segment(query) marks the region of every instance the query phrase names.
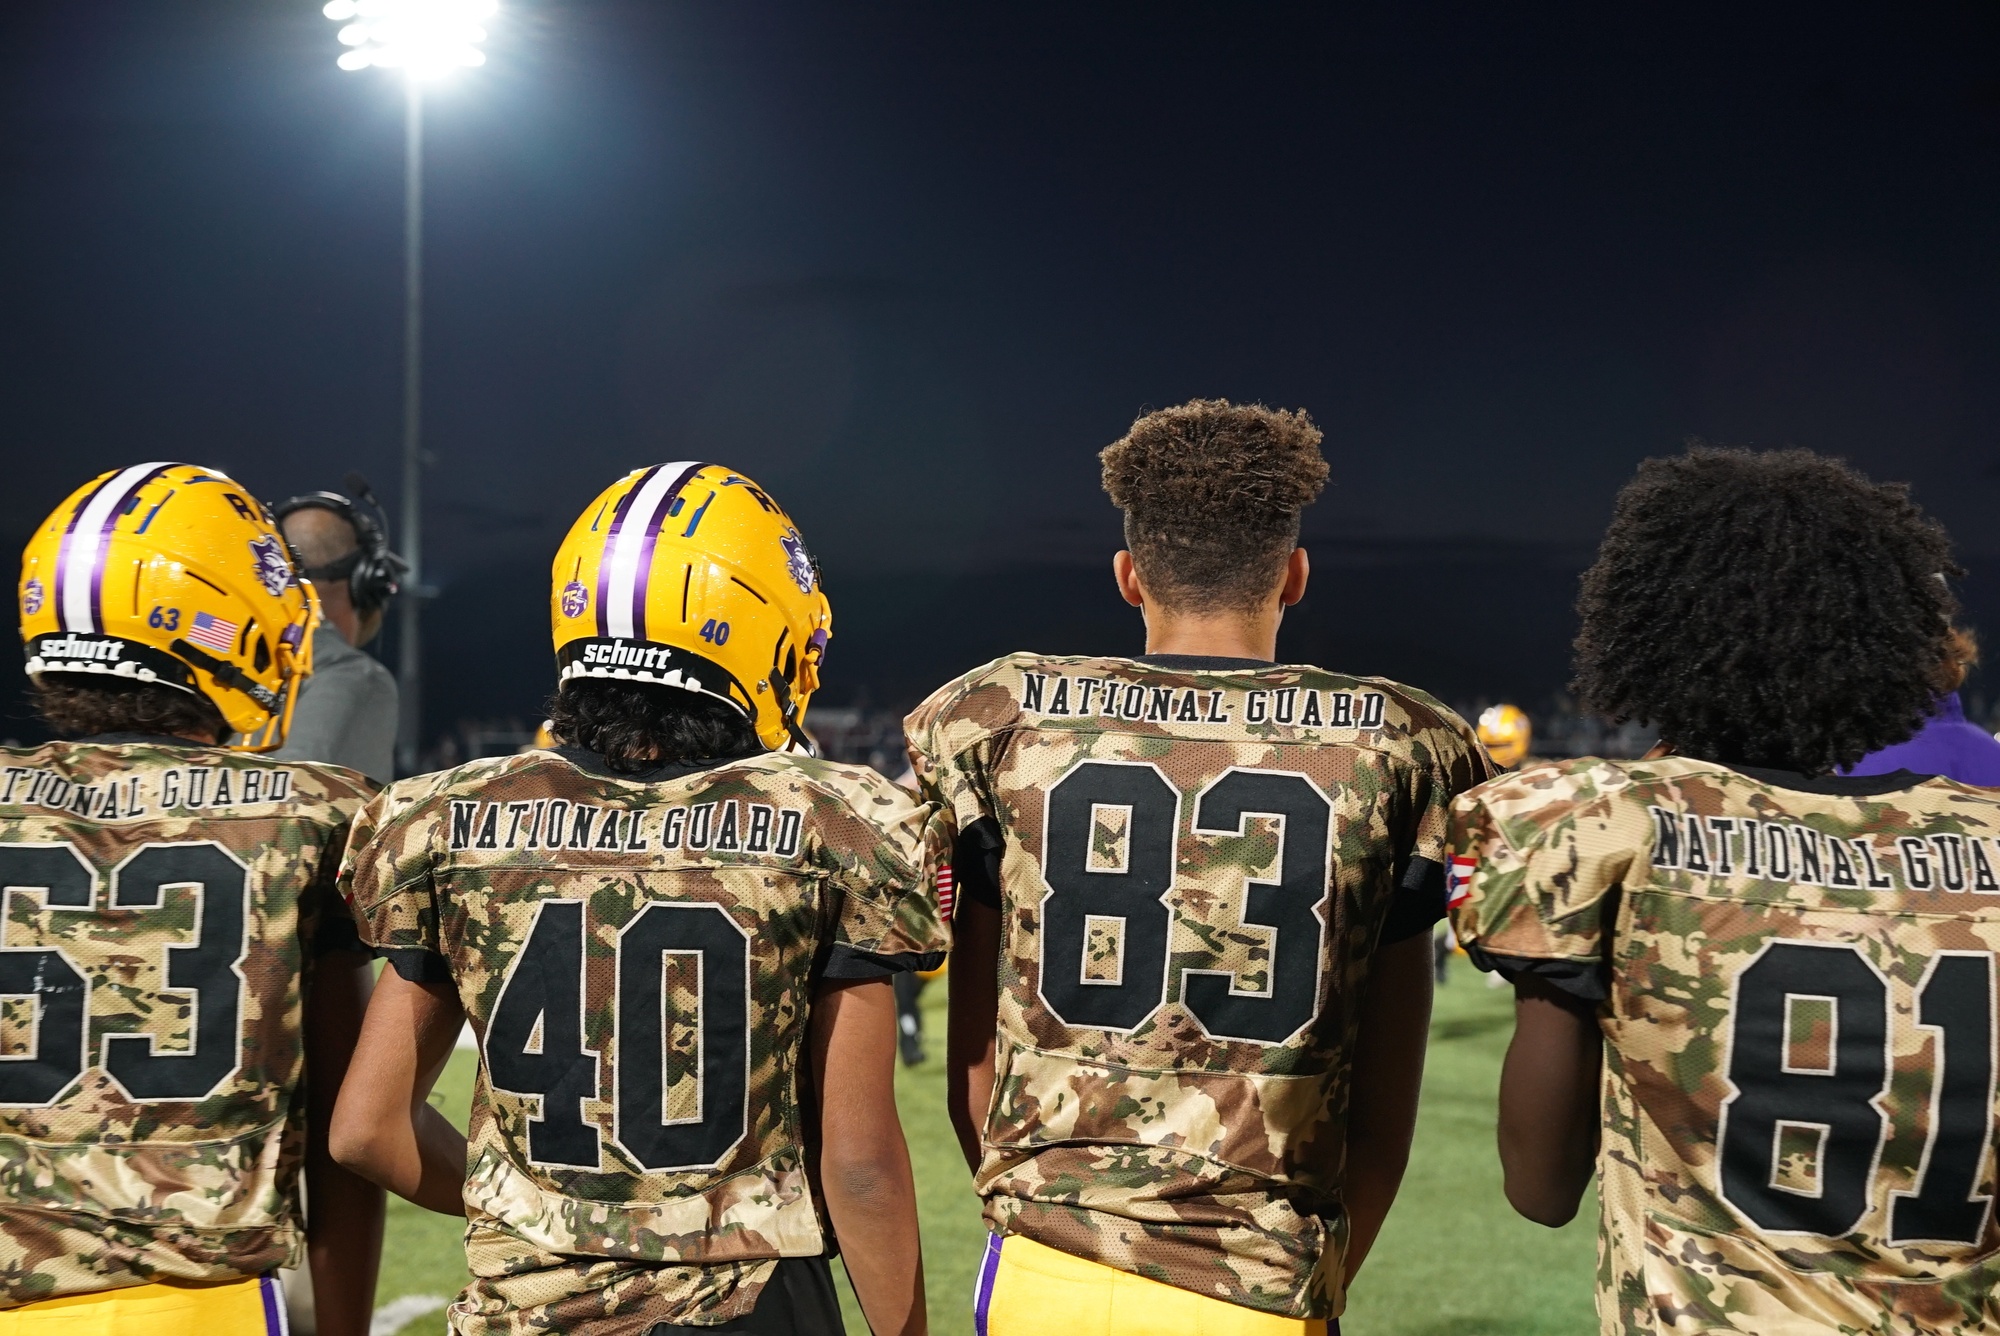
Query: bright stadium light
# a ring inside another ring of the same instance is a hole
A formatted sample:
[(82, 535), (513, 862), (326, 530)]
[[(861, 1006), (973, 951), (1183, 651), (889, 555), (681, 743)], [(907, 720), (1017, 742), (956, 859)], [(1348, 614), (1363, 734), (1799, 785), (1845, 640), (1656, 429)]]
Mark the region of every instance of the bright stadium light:
[(410, 78), (431, 79), (461, 68), (482, 65), (486, 58), (479, 45), (488, 37), (483, 24), (497, 9), (497, 0), (330, 0), (322, 9), (327, 18), (344, 24), (337, 37), (346, 48), (336, 60), (342, 69), (355, 70), (377, 67), (402, 70)]
[(422, 713), (420, 622), (421, 602), (436, 592), (423, 582), (421, 493), (424, 452), (421, 445), (422, 373), (422, 182), (424, 85), (456, 70), (483, 65), (487, 59), (480, 47), (488, 35), (483, 23), (497, 11), (497, 0), (327, 0), (322, 13), (340, 24), (338, 67), (352, 72), (374, 67), (403, 72), (405, 91), (405, 288), (402, 521), (401, 547), (409, 564), (399, 607), (398, 676), (400, 713), (397, 742), (398, 773), (410, 775), (418, 770)]

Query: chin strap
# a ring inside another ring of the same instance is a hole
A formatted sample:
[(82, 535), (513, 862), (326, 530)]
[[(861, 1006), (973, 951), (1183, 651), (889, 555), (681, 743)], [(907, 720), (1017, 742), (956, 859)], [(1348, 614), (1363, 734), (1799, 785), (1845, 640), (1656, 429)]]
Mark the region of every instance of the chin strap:
[(774, 671), (769, 676), (774, 699), (780, 710), (782, 721), (795, 747), (810, 756), (818, 757), (818, 750), (797, 722), (795, 704), (789, 687), (782, 675)]
[(267, 711), (276, 711), (282, 702), (279, 697), (257, 683), (233, 664), (213, 656), (197, 648), (184, 639), (177, 638), (170, 643), (169, 648), (173, 653), (206, 670), (219, 683), (249, 696)]

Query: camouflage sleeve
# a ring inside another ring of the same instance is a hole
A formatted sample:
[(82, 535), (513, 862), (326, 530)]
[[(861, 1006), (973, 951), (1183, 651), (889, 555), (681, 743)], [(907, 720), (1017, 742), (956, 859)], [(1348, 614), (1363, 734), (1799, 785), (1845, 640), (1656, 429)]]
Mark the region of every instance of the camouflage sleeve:
[(1491, 777), (1496, 771), (1473, 731), (1457, 715), (1438, 704), (1439, 721), (1427, 731), (1421, 755), (1427, 762), (1410, 771), (1410, 808), (1415, 818), (1414, 837), (1406, 859), (1399, 864), (1396, 891), (1378, 941), (1383, 946), (1429, 931), (1446, 916), (1446, 854), (1452, 801), (1460, 794)]
[[(905, 721), (910, 759), (922, 796), (936, 807), (954, 894), (997, 909), (1001, 904), (997, 872), (1004, 840), (986, 792), (987, 755), (992, 745), (992, 736), (980, 727), (950, 717), (949, 698), (942, 693), (924, 704)], [(944, 911), (948, 919), (954, 906), (945, 904)]]
[(1619, 799), (1625, 778), (1615, 768), (1596, 763), (1540, 766), (1500, 777), (1458, 798), (1453, 805), (1449, 902), (1454, 930), (1476, 964), (1512, 979), (1532, 972), (1585, 1001), (1600, 1002), (1607, 992), (1605, 948), (1618, 892), (1637, 850), (1646, 847), (1645, 809)]
[(825, 978), (858, 979), (938, 968), (949, 948), (949, 931), (934, 891), (935, 878), (946, 857), (949, 837), (934, 805), (916, 802), (903, 790), (870, 772), (850, 793), (821, 805), (814, 822), (813, 856), (829, 877), (831, 935), (821, 972)]
[(355, 820), (339, 875), (339, 890), (354, 917), (360, 939), (411, 982), (445, 982), (451, 978), (449, 964), (440, 947), (431, 854), (434, 819), (414, 780), (396, 784), (368, 803)]

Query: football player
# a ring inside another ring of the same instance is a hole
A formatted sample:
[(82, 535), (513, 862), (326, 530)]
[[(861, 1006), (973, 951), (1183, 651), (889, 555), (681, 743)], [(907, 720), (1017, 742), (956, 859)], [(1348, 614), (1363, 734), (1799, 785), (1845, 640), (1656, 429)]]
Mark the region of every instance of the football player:
[(1318, 432), (1305, 414), (1202, 400), (1145, 416), (1102, 455), (1104, 485), (1125, 516), (1126, 547), (1112, 562), (1118, 589), (1145, 617), (1142, 658), (1009, 655), (938, 690), (907, 722), (919, 781), (955, 824), (953, 871), (959, 892), (948, 1040), (951, 1112), (992, 1232), (975, 1299), (977, 1327), (990, 1336), (1061, 1329), (1069, 1336), (1188, 1331), (1233, 1334), (1322, 1332), (1381, 1226), (1407, 1161), (1431, 1001), (1430, 928), (1442, 915), (1447, 803), (1491, 771), (1468, 726), (1430, 696), (1394, 682), (1275, 662), (1278, 624), (1307, 588), (1299, 518), (1328, 475)]
[(1949, 541), (1899, 487), (1873, 484), (1840, 462), (1797, 450), (1762, 454), (1702, 448), (1645, 464), (1623, 493), (1581, 595), (1576, 688), (1586, 708), (1659, 726), (1662, 744), (1639, 762), (1584, 758), (1536, 763), (1463, 796), (1454, 808), (1453, 921), (1475, 959), (1514, 980), (1518, 1018), (1500, 1089), (1500, 1146), (1508, 1197), (1523, 1215), (1551, 1226), (1571, 1219), (1595, 1168), (1600, 1186), (1599, 1320), (1604, 1333), (1963, 1333), (2000, 1331), (2000, 1232), (1994, 1221), (1995, 950), (2000, 950), (2000, 792), (1909, 772), (1842, 779), (1835, 770), (1914, 731), (1955, 674)]
[[(552, 621), (560, 687), (550, 709), (556, 748), (485, 760), (396, 784), (362, 813), (342, 876), (366, 937), (389, 957), (335, 1121), (336, 1154), (401, 1195), (439, 1211), (466, 1214), (471, 1283), (448, 1315), (456, 1333), (586, 1331), (601, 1336), (692, 1328), (706, 1332), (823, 1333), (842, 1329), (827, 1259), (836, 1230), (855, 1291), (876, 1333), (923, 1332), (924, 1298), (911, 1172), (892, 1094), (897, 1035), (892, 975), (938, 964), (948, 943), (925, 876), (935, 824), (912, 797), (869, 769), (813, 759), (801, 727), (828, 640), (830, 613), (816, 566), (787, 515), (751, 480), (717, 464), (673, 463), (637, 470), (609, 486), (578, 518), (554, 560)], [(469, 1146), (425, 1099), (467, 1016), (481, 1044)]]
[[(368, 961), (333, 884), (349, 821), (373, 788), (354, 772), (257, 755), (280, 744), (310, 662), (317, 606), (261, 505), (218, 471), (160, 462), (104, 473), (69, 496), (37, 530), (25, 550), (18, 600), (35, 707), (60, 742), (0, 750), (0, 1336), (147, 1332), (152, 1336), (275, 1336), (285, 1330), (277, 1270), (309, 1258), (321, 1333), (358, 1336), (369, 1328), (381, 1238), (383, 1194), (328, 1159), (324, 1135), (366, 1000)], [(302, 1223), (301, 1167), (311, 1198)]]

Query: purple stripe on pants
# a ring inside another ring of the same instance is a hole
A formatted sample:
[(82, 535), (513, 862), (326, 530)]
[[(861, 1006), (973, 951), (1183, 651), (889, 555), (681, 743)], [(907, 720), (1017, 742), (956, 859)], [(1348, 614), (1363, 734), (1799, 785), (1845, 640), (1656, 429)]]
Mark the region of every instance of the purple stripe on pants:
[(267, 1274), (258, 1278), (266, 1326), (266, 1336), (287, 1336), (288, 1328), (281, 1283), (274, 1276)]
[(987, 1336), (988, 1312), (1003, 1241), (1001, 1236), (989, 1233), (985, 1251), (975, 1283), (974, 1308), (974, 1326), (975, 1336)]

